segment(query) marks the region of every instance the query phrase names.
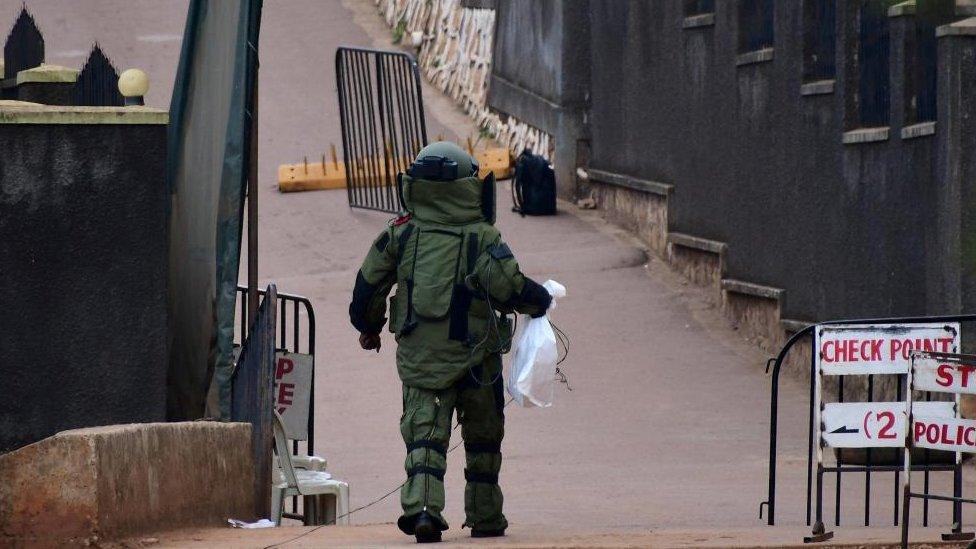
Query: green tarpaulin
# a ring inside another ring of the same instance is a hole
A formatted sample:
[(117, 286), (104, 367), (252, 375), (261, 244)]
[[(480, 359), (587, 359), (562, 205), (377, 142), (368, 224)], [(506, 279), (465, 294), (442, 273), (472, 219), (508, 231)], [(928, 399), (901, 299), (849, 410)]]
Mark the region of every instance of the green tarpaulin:
[(168, 177), (171, 192), (169, 286), (170, 320), (170, 358), (167, 407), (170, 421), (197, 419), (205, 414), (206, 396), (212, 378), (228, 396), (226, 384), (231, 370), (236, 290), (239, 268), (244, 197), (246, 193), (250, 127), (249, 111), (257, 63), (257, 43), (262, 5), (262, 0), (191, 0), (170, 110)]

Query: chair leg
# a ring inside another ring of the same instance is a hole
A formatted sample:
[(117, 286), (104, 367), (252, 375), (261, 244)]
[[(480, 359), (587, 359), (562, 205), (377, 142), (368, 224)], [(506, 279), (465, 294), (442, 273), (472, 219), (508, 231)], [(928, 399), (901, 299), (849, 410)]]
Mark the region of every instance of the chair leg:
[(276, 488), (273, 488), (273, 491), (271, 517), (276, 526), (280, 526), (282, 517), (285, 495), (285, 490)]
[(348, 484), (343, 482), (339, 486), (339, 492), (337, 495), (337, 518), (337, 524), (346, 525), (350, 523), (348, 514), (349, 512), (349, 489)]

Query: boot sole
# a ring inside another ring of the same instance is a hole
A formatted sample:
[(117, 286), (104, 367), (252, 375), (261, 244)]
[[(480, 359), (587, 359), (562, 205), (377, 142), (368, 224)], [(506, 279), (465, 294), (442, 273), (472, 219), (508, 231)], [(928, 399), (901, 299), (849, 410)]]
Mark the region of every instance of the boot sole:
[(428, 522), (427, 523), (416, 525), (414, 533), (418, 544), (419, 543), (435, 543), (441, 541), (441, 532), (433, 523)]

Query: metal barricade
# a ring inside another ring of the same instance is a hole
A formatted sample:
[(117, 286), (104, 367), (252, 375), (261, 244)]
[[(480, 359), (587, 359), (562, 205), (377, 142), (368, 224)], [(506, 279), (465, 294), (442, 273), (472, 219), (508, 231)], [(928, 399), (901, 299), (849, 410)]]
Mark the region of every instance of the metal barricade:
[[(842, 473), (863, 473), (864, 485), (864, 526), (870, 525), (870, 505), (872, 494), (872, 473), (893, 473), (894, 526), (899, 524), (900, 475), (903, 467), (900, 463), (876, 464), (869, 449), (864, 464), (849, 464), (844, 462), (844, 453), (840, 451), (835, 467), (816, 466), (814, 442), (816, 391), (815, 329), (819, 326), (850, 324), (916, 324), (956, 322), (963, 323), (976, 322), (976, 314), (923, 317), (899, 317), (832, 321), (807, 326), (790, 337), (777, 356), (768, 360), (767, 369), (772, 368), (770, 416), (768, 487), (767, 499), (760, 504), (760, 517), (765, 506), (767, 525), (775, 525), (779, 380), (783, 364), (789, 353), (803, 339), (810, 339), (811, 356), (809, 394), (806, 500), (806, 524), (813, 527), (814, 538), (824, 534), (823, 511), (824, 474), (835, 473), (834, 502), (835, 511), (834, 524), (840, 525)], [(923, 472), (923, 494), (929, 494), (930, 474), (936, 472), (952, 472), (954, 497), (962, 497), (962, 464), (956, 460), (940, 462), (925, 449), (920, 463), (913, 464), (912, 471)], [(953, 535), (961, 532), (961, 505), (953, 504)], [(867, 380), (868, 402), (874, 401), (874, 376), (868, 375)], [(923, 500), (923, 525), (928, 526), (928, 499)], [(843, 381), (839, 380), (837, 390), (838, 401), (844, 401)], [(903, 398), (903, 380), (899, 377), (896, 397)], [(813, 487), (816, 480), (816, 495)]]
[[(314, 455), (314, 451), (315, 353), (315, 317), (312, 305), (308, 298), (294, 294), (276, 293), (277, 329), (275, 340), (275, 351), (306, 355), (310, 358), (312, 367), (309, 394), (309, 403), (307, 427), (307, 439), (303, 442), (299, 440), (293, 440), (292, 455)], [(235, 346), (248, 337), (245, 320), (248, 316), (247, 287), (237, 286), (239, 311), (235, 328)], [(297, 498), (292, 498), (292, 513), (284, 513), (284, 517), (304, 520), (304, 515), (298, 513)], [(266, 290), (259, 290), (262, 308), (266, 294)]]
[(231, 420), (250, 423), (252, 427), (252, 448), (255, 470), (254, 480), (255, 500), (255, 516), (268, 517), (271, 491), (272, 417), (272, 390), (275, 361), (275, 332), (278, 309), (273, 305), (277, 301), (276, 288), (272, 283), (263, 293), (267, 296), (259, 309), (255, 320), (241, 346), (240, 357), (231, 380)]
[(396, 213), (402, 207), (396, 184), (396, 174), (406, 170), (415, 154), (428, 143), (419, 71), (413, 57), (406, 53), (340, 46), (336, 52), (335, 62), (345, 171), (349, 204), (353, 207)]

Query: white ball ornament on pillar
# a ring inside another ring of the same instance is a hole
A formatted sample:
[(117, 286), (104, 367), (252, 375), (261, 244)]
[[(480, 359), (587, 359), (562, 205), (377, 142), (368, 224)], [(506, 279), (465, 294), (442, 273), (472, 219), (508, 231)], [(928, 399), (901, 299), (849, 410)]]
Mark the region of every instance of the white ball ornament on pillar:
[(145, 72), (139, 69), (128, 69), (121, 74), (118, 81), (118, 88), (124, 99), (125, 106), (144, 106), (144, 97), (149, 88), (149, 79)]

